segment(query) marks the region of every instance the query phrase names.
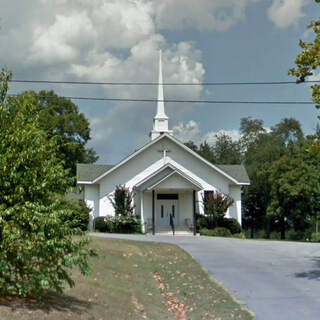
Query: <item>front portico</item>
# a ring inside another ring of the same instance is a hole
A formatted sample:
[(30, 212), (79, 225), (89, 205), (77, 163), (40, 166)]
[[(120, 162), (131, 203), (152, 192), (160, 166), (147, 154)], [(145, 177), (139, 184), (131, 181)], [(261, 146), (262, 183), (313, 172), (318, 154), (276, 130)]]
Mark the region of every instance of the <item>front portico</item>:
[(194, 227), (195, 221), (197, 194), (202, 188), (201, 184), (194, 180), (185, 173), (179, 170), (169, 163), (148, 177), (135, 186), (136, 198), (136, 211), (140, 213), (141, 220), (146, 232), (152, 233), (167, 232), (171, 230), (170, 221), (170, 214), (172, 214), (175, 230), (192, 233), (196, 232)]

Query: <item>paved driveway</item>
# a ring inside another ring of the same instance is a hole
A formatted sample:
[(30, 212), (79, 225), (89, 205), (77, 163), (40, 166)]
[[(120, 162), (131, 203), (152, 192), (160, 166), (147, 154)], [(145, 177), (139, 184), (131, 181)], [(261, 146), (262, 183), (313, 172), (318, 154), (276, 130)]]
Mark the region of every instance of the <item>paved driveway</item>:
[(97, 236), (147, 241), (163, 242), (176, 244), (191, 254), (216, 279), (221, 282), (242, 302), (255, 313), (257, 320), (320, 320), (320, 244), (268, 241), (259, 241), (222, 238), (198, 237), (138, 236), (134, 235), (130, 236), (95, 234)]

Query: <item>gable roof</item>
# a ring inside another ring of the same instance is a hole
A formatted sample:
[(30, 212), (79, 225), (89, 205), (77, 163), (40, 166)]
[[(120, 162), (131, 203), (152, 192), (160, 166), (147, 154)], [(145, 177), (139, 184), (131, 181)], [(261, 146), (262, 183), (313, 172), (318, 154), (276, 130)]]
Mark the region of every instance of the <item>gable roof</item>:
[(115, 165), (105, 165), (87, 164), (77, 164), (77, 178), (78, 182), (81, 181), (92, 181), (103, 174), (104, 173), (111, 169)]
[[(185, 150), (221, 174), (230, 180), (234, 183), (238, 185), (248, 185), (250, 184), (248, 176), (246, 174), (246, 181), (242, 181), (237, 179), (236, 177), (244, 177), (244, 174), (245, 168), (241, 165), (238, 166), (243, 168), (242, 169), (238, 168), (231, 169), (232, 165), (226, 166), (223, 170), (222, 166), (218, 166), (213, 164), (202, 157), (197, 153), (185, 145), (177, 139), (171, 135), (164, 133), (155, 139), (149, 142), (141, 148), (137, 150), (114, 166), (109, 166), (110, 168), (106, 170), (96, 177), (89, 180), (78, 179), (78, 184), (93, 184), (97, 182), (133, 158), (162, 139), (167, 138), (178, 145)], [(231, 174), (227, 172), (227, 171), (233, 172)]]
[(215, 165), (225, 172), (234, 178), (238, 181), (244, 183), (250, 184), (250, 180), (246, 170), (244, 166), (242, 165)]
[[(201, 184), (192, 178), (188, 175), (177, 168), (173, 165), (169, 163), (167, 163), (162, 167), (143, 179), (139, 182), (137, 183), (135, 187), (138, 188), (149, 181), (153, 178), (157, 176), (164, 171), (169, 168), (172, 170), (166, 174), (158, 179), (157, 181), (153, 182), (153, 186), (157, 185), (170, 177), (174, 174), (178, 174), (180, 176), (184, 179), (188, 181), (199, 189), (201, 190), (203, 188)], [(147, 188), (150, 189), (150, 186)]]
[(147, 190), (151, 190), (155, 188), (157, 186), (161, 184), (166, 181), (174, 175), (177, 175), (190, 184), (194, 186), (199, 190), (201, 190), (204, 188), (198, 182), (193, 179), (189, 177), (185, 174), (180, 171), (172, 171), (172, 172), (168, 174), (164, 177), (153, 184), (147, 188)]

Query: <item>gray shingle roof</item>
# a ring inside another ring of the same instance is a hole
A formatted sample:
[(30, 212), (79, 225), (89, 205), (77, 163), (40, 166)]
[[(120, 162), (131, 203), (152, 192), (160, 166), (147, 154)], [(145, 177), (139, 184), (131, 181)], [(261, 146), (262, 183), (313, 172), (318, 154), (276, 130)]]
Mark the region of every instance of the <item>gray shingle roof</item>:
[(246, 170), (244, 166), (242, 165), (215, 165), (229, 175), (235, 179), (240, 183), (250, 183), (250, 179), (249, 178)]
[(80, 181), (92, 181), (94, 180), (101, 175), (111, 169), (115, 165), (106, 165), (86, 164), (77, 164), (77, 180)]
[[(86, 164), (77, 164), (77, 181), (93, 181), (107, 171), (114, 167), (114, 165), (106, 165)], [(250, 183), (250, 181), (245, 168), (243, 165), (215, 165), (220, 169), (241, 183)]]

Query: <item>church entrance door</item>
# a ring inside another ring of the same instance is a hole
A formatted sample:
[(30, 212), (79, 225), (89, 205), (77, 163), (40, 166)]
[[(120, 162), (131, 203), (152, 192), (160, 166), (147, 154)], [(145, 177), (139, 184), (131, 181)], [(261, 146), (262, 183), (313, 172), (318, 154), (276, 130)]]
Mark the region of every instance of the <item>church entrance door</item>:
[(160, 226), (165, 226), (170, 227), (170, 214), (172, 215), (175, 226), (178, 222), (178, 195), (169, 194), (166, 200), (165, 197), (166, 195), (162, 194), (158, 194), (157, 209), (157, 224)]

